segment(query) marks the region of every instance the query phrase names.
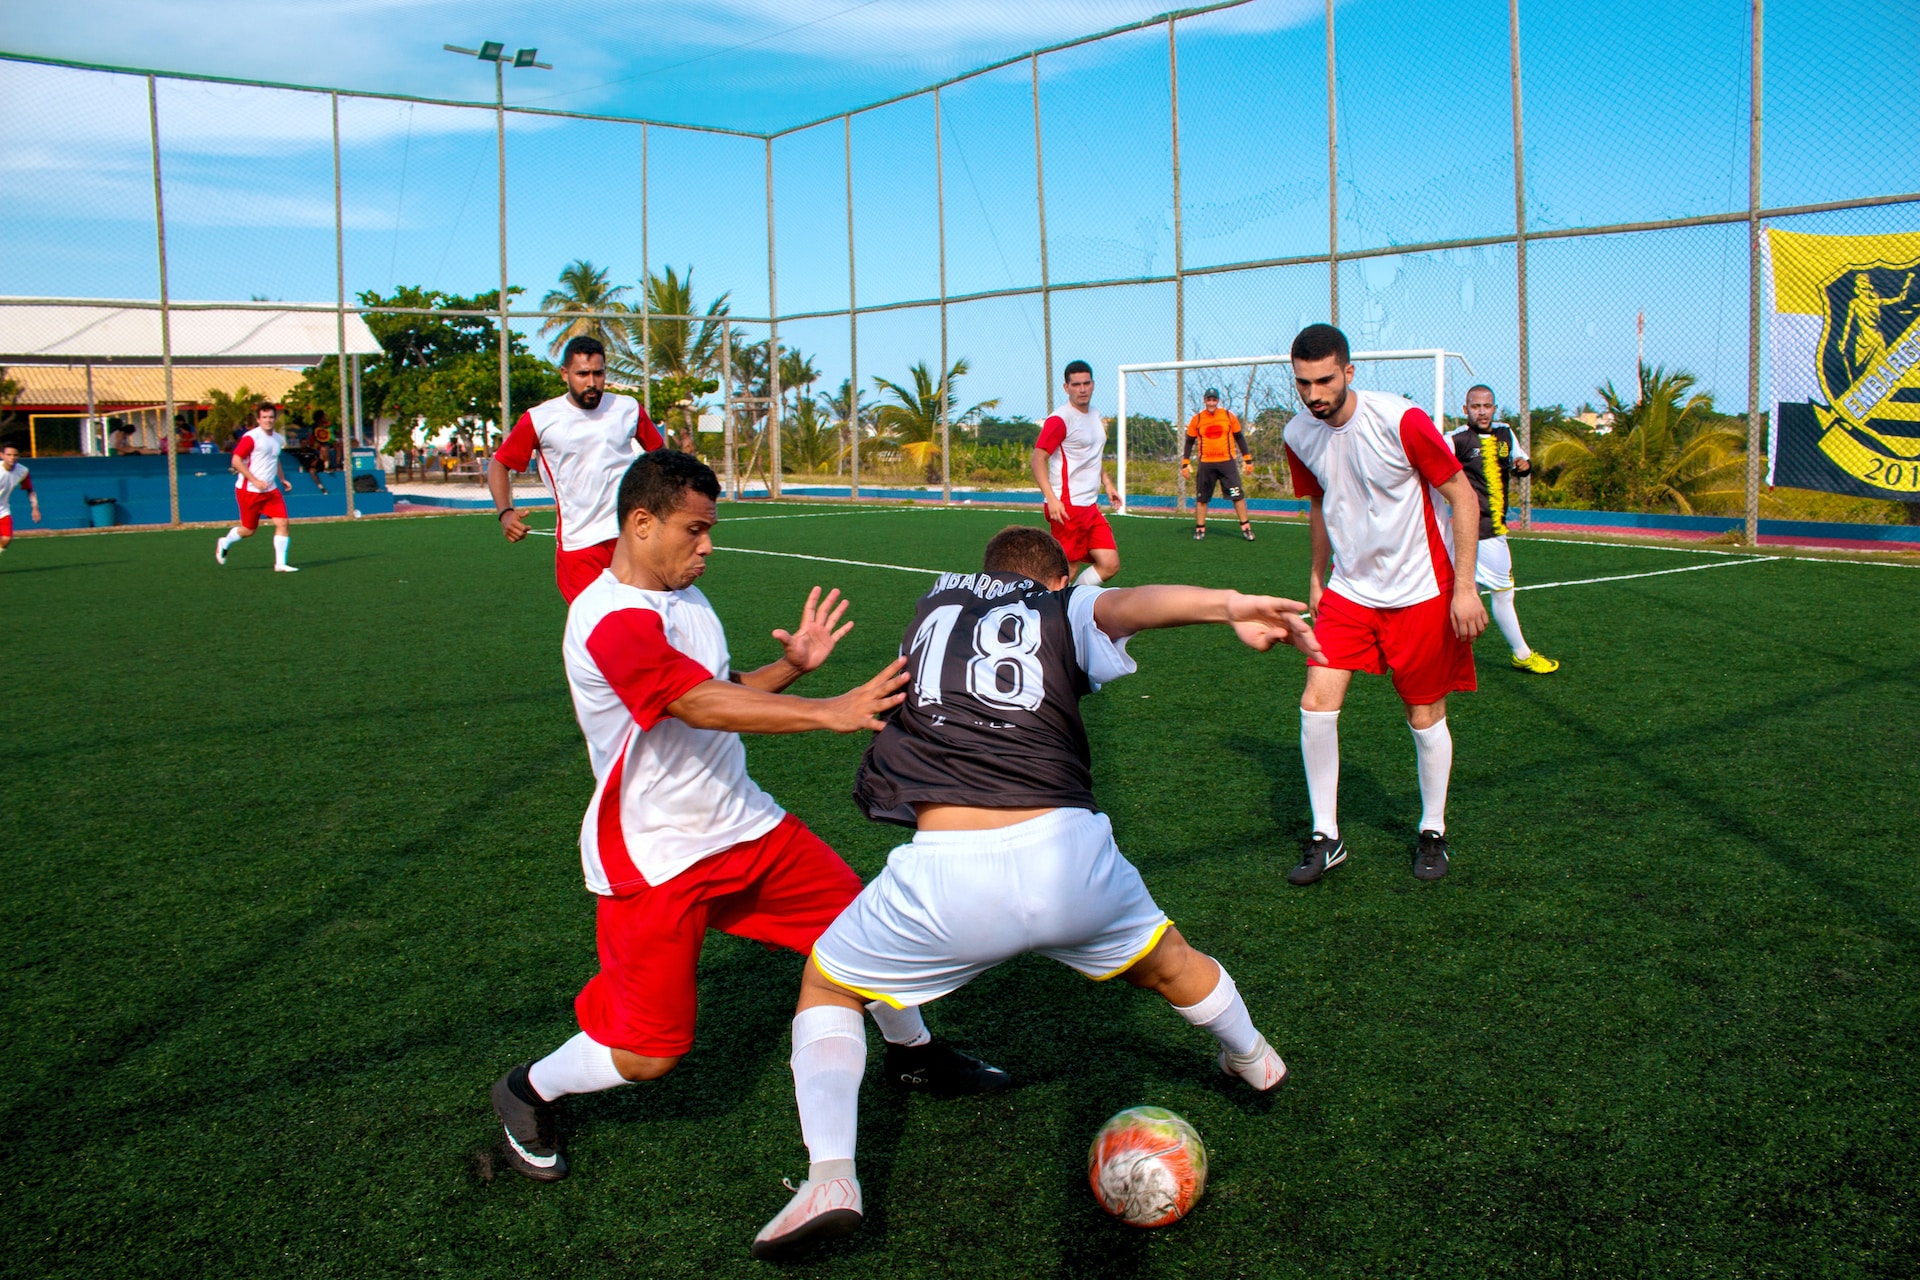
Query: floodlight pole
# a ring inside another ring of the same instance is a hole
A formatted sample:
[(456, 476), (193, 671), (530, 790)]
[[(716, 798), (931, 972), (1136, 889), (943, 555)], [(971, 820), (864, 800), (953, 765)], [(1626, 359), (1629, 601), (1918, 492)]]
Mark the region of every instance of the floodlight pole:
[[(1524, 171), (1523, 108), (1519, 14), (1519, 0), (1509, 0), (1510, 50), (1516, 250), (1518, 358), (1517, 391), (1521, 449), (1530, 456), (1532, 451), (1530, 401), (1530, 347), (1528, 307), (1527, 230)], [(1530, 471), (1520, 478), (1520, 529), (1525, 532), (1531, 525), (1531, 475)]]
[(736, 467), (736, 440), (733, 403), (731, 333), (731, 320), (722, 315), (721, 346), (721, 376), (723, 403), (723, 477), (725, 490), (731, 500), (739, 501), (739, 485)]
[(851, 454), (851, 498), (857, 500), (860, 495), (860, 416), (858, 408), (860, 389), (858, 364), (857, 309), (857, 279), (855, 257), (853, 165), (851, 141), (851, 114), (843, 116), (849, 277), (849, 304), (848, 308), (850, 365), (848, 414)]
[(941, 438), (942, 503), (951, 504), (948, 311), (944, 203), (944, 176), (940, 88), (936, 86), (933, 92), (934, 135), (936, 167), (936, 198), (939, 289), (940, 342), (939, 415)]
[(507, 174), (505, 143), (504, 89), (504, 62), (497, 56), (494, 60), (496, 88), (499, 274), (499, 378), (500, 388), (498, 428), (503, 441), (512, 428), (510, 413), (510, 360), (508, 270)]
[(780, 349), (778, 339), (778, 318), (773, 153), (773, 141), (770, 136), (765, 143), (765, 177), (767, 233), (769, 308), (768, 364), (769, 370), (767, 426), (769, 449), (768, 497), (778, 500), (781, 496), (782, 449), (781, 422)]
[(1046, 216), (1041, 111), (1039, 87), (1038, 52), (1030, 56), (1032, 71), (1032, 100), (1033, 108), (1041, 297), (1043, 306), (1043, 339), (1045, 363), (1041, 412), (1043, 422), (1052, 405), (1054, 368), (1051, 325), (1051, 297)]
[(334, 433), (340, 440), (346, 515), (350, 518), (355, 514), (352, 468), (353, 441), (349, 430), (350, 398), (346, 344), (346, 294), (344, 252), (343, 200), (338, 91), (329, 93), (331, 111), (334, 189), (336, 224), (337, 305), (336, 316), (337, 352), (336, 377), (339, 395), (339, 413)]
[(148, 90), (158, 256), (161, 345), (165, 406), (161, 441), (167, 461), (170, 514), (170, 525), (181, 525), (176, 444), (173, 423), (175, 411), (169, 304), (169, 289), (156, 80), (150, 73), (146, 78)]
[[(1169, 17), (1167, 27), (1169, 61), (1172, 204), (1174, 231), (1175, 336), (1176, 359), (1184, 360), (1184, 263), (1176, 25), (1175, 18)], [(1173, 425), (1176, 448), (1185, 419), (1185, 369), (1176, 373), (1176, 409)], [(1187, 496), (1184, 472), (1175, 467), (1176, 511), (1186, 511)], [(1125, 491), (1122, 487), (1122, 507), (1125, 500)]]
[[(650, 420), (652, 411), (651, 391), (650, 298), (651, 271), (649, 249), (649, 126), (643, 121), (641, 127), (641, 207), (640, 211), (642, 256), (641, 337), (642, 406)], [(697, 423), (694, 443), (697, 448)]]
[(1328, 244), (1330, 324), (1338, 326), (1340, 320), (1338, 271), (1339, 257), (1337, 179), (1337, 135), (1334, 0), (1326, 0), (1325, 17), (1329, 240)]
[(1762, 284), (1762, 229), (1760, 217), (1762, 176), (1763, 76), (1764, 0), (1751, 0), (1750, 165), (1748, 222), (1750, 270), (1750, 288), (1747, 469), (1746, 481), (1745, 532), (1747, 545), (1756, 547), (1758, 531), (1759, 473), (1761, 446), (1760, 375), (1763, 291)]

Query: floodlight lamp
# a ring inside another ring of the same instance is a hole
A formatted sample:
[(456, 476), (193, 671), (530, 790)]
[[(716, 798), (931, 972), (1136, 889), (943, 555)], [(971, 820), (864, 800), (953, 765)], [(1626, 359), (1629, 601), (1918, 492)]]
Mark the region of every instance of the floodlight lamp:
[(482, 60), (497, 62), (501, 60), (504, 49), (504, 43), (495, 41), (485, 41), (482, 46), (477, 56)]
[(522, 48), (516, 52), (512, 65), (517, 68), (525, 68), (534, 66), (537, 55), (537, 49)]

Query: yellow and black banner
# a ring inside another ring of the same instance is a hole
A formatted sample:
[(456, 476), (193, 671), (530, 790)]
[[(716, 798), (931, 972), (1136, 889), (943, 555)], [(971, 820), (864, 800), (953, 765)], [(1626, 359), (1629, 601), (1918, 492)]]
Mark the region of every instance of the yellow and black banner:
[(1763, 240), (1773, 399), (1769, 451), (1769, 484), (1907, 501), (1920, 500), (1920, 233), (1861, 236), (1817, 235), (1767, 228)]

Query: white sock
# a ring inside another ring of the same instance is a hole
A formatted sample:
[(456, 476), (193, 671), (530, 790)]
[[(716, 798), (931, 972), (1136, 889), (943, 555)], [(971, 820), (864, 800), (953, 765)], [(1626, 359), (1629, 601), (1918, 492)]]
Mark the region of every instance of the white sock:
[(1446, 720), (1443, 718), (1427, 729), (1411, 729), (1416, 745), (1417, 769), (1422, 803), (1421, 830), (1444, 834), (1446, 801), (1454, 748)]
[(287, 562), (287, 555), (290, 542), (290, 536), (276, 535), (272, 539), (275, 554), (276, 564), (284, 566)]
[(1331, 838), (1338, 838), (1337, 799), (1339, 772), (1338, 712), (1314, 712), (1301, 709), (1301, 747), (1307, 780), (1314, 832)]
[(835, 1005), (820, 1005), (800, 1011), (793, 1020), (791, 1066), (803, 1136), (814, 1169), (827, 1162), (852, 1161), (855, 1154), (859, 1086), (864, 1073), (866, 1054), (865, 1022), (858, 1011)]
[(529, 1083), (542, 1099), (552, 1102), (566, 1095), (597, 1092), (629, 1083), (614, 1066), (611, 1049), (594, 1041), (586, 1032), (580, 1032), (552, 1053), (533, 1064), (529, 1071)]
[(224, 551), (239, 543), (245, 536), (244, 532), (239, 526), (233, 526), (219, 541), (220, 547)]
[(1491, 596), (1492, 603), (1491, 612), (1500, 630), (1512, 649), (1515, 657), (1525, 660), (1532, 653), (1523, 636), (1513, 600), (1514, 591), (1494, 591)]
[(1105, 580), (1093, 565), (1089, 564), (1075, 580), (1075, 585), (1101, 586)]
[(1252, 1023), (1250, 1014), (1229, 974), (1221, 966), (1217, 983), (1211, 993), (1194, 1005), (1174, 1008), (1187, 1022), (1210, 1031), (1230, 1055), (1244, 1057), (1254, 1052), (1260, 1044), (1261, 1036)]
[(931, 1036), (918, 1007), (912, 1007), (897, 1009), (883, 1001), (875, 1000), (865, 1006), (888, 1043), (908, 1047), (916, 1047), (930, 1042)]

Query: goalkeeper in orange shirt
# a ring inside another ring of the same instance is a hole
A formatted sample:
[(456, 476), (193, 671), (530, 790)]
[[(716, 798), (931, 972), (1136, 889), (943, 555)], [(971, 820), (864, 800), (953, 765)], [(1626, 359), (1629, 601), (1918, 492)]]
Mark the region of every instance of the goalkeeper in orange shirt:
[(1182, 475), (1192, 475), (1192, 457), (1198, 444), (1200, 464), (1196, 485), (1197, 510), (1194, 540), (1205, 538), (1208, 510), (1216, 483), (1233, 503), (1243, 539), (1254, 541), (1239, 468), (1241, 461), (1251, 467), (1252, 461), (1241, 422), (1235, 415), (1220, 406), (1219, 391), (1210, 387), (1204, 394), (1204, 409), (1192, 417), (1187, 427), (1185, 448), (1181, 463)]

